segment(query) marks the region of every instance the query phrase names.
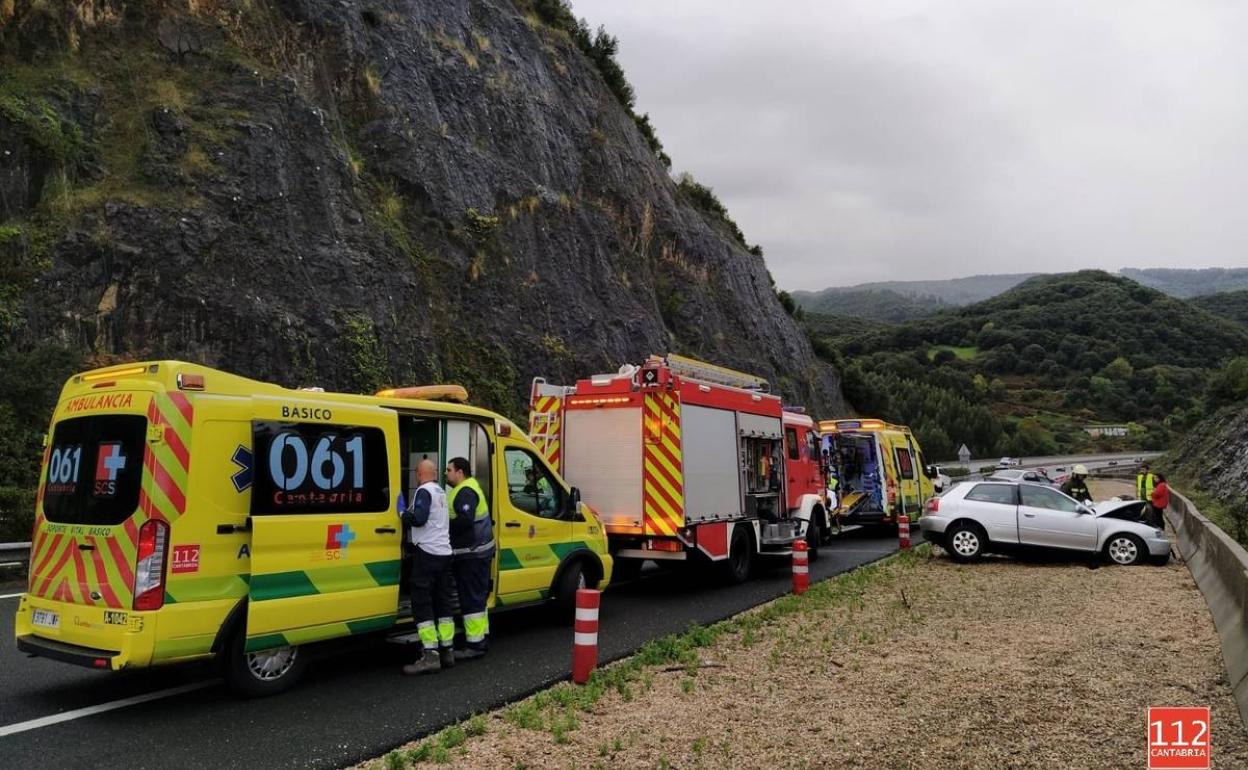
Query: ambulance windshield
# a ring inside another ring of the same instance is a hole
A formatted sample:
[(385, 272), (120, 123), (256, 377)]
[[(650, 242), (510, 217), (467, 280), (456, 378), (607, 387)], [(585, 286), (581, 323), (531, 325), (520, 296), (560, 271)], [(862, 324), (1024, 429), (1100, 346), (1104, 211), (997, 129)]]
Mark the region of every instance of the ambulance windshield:
[(44, 473), (43, 511), (49, 522), (94, 525), (115, 525), (123, 522), (137, 509), (143, 470), (147, 419), (138, 415), (98, 415), (62, 420), (55, 428)]

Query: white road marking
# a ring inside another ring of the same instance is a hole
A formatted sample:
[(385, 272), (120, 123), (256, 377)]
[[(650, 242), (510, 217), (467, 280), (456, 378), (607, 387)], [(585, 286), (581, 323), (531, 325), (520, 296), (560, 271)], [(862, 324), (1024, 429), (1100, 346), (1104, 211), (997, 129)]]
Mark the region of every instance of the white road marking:
[(78, 719), (151, 701), (182, 694), (218, 684), (220, 680), (213, 680), (190, 684), (109, 702), (0, 727), (0, 737), (6, 736)]
[(0, 599), (16, 598), (23, 596), (25, 592), (19, 592), (19, 593), (0, 595)]

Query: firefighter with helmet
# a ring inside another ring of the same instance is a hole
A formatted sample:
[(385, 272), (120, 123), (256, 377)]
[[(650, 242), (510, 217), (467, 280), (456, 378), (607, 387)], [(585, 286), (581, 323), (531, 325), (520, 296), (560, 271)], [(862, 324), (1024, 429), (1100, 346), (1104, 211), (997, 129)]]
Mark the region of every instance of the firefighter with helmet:
[(1084, 465), (1078, 464), (1073, 467), (1071, 476), (1061, 487), (1061, 491), (1081, 502), (1087, 501), (1091, 501), (1091, 495), (1086, 482), (1088, 471)]

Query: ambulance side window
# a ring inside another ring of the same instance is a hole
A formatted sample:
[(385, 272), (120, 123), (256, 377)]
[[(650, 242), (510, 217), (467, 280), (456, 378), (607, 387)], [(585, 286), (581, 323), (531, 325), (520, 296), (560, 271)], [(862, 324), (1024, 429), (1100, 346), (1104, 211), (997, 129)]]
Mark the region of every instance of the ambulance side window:
[(252, 424), (254, 455), (256, 460), (251, 507), (251, 514), (364, 513), (384, 512), (391, 507), (386, 437), (381, 429), (368, 426), (255, 420)]
[(515, 448), (510, 448), (505, 451), (508, 489), (510, 500), (516, 508), (527, 513), (544, 518), (559, 518), (563, 508), (562, 503), (563, 489), (552, 477), (548, 470), (538, 461), (534, 455), (526, 450)]

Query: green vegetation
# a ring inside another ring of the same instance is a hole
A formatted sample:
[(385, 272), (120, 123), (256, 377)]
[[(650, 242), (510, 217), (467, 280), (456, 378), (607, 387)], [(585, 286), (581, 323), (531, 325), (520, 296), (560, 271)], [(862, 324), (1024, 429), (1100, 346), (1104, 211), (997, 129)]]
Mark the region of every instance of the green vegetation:
[(1189, 298), (1229, 291), (1248, 290), (1248, 268), (1168, 269), (1164, 268), (1148, 269), (1124, 268), (1119, 274), (1151, 288), (1164, 292), (1174, 297)]
[(946, 363), (953, 359), (968, 361), (973, 359), (979, 355), (979, 349), (974, 346), (955, 347), (953, 346), (942, 345), (931, 348), (928, 352), (929, 360), (938, 363)]
[[(1093, 270), (1068, 275), (1036, 277), (993, 299), (902, 324), (860, 329), (861, 324), (808, 321), (809, 333), (822, 344), (815, 351), (842, 364), (846, 397), (860, 412), (913, 426), (928, 458), (953, 458), (960, 443), (966, 443), (975, 456), (1049, 454), (1054, 452), (1165, 447), (1173, 434), (1194, 424), (1208, 410), (1242, 392), (1243, 372), (1239, 363), (1214, 376), (1213, 372), (1234, 357), (1248, 355), (1248, 332), (1229, 322), (1129, 280)], [(1130, 432), (1126, 438), (1093, 439), (1082, 428), (1097, 423), (1124, 424)]]
[(795, 292), (795, 298), (802, 307), (810, 312), (829, 313), (858, 318), (898, 323), (929, 316), (951, 306), (931, 295), (911, 295), (888, 289), (829, 289), (819, 293)]
[(1192, 304), (1206, 311), (1232, 321), (1248, 329), (1248, 290), (1240, 290), (1196, 297), (1190, 300)]

